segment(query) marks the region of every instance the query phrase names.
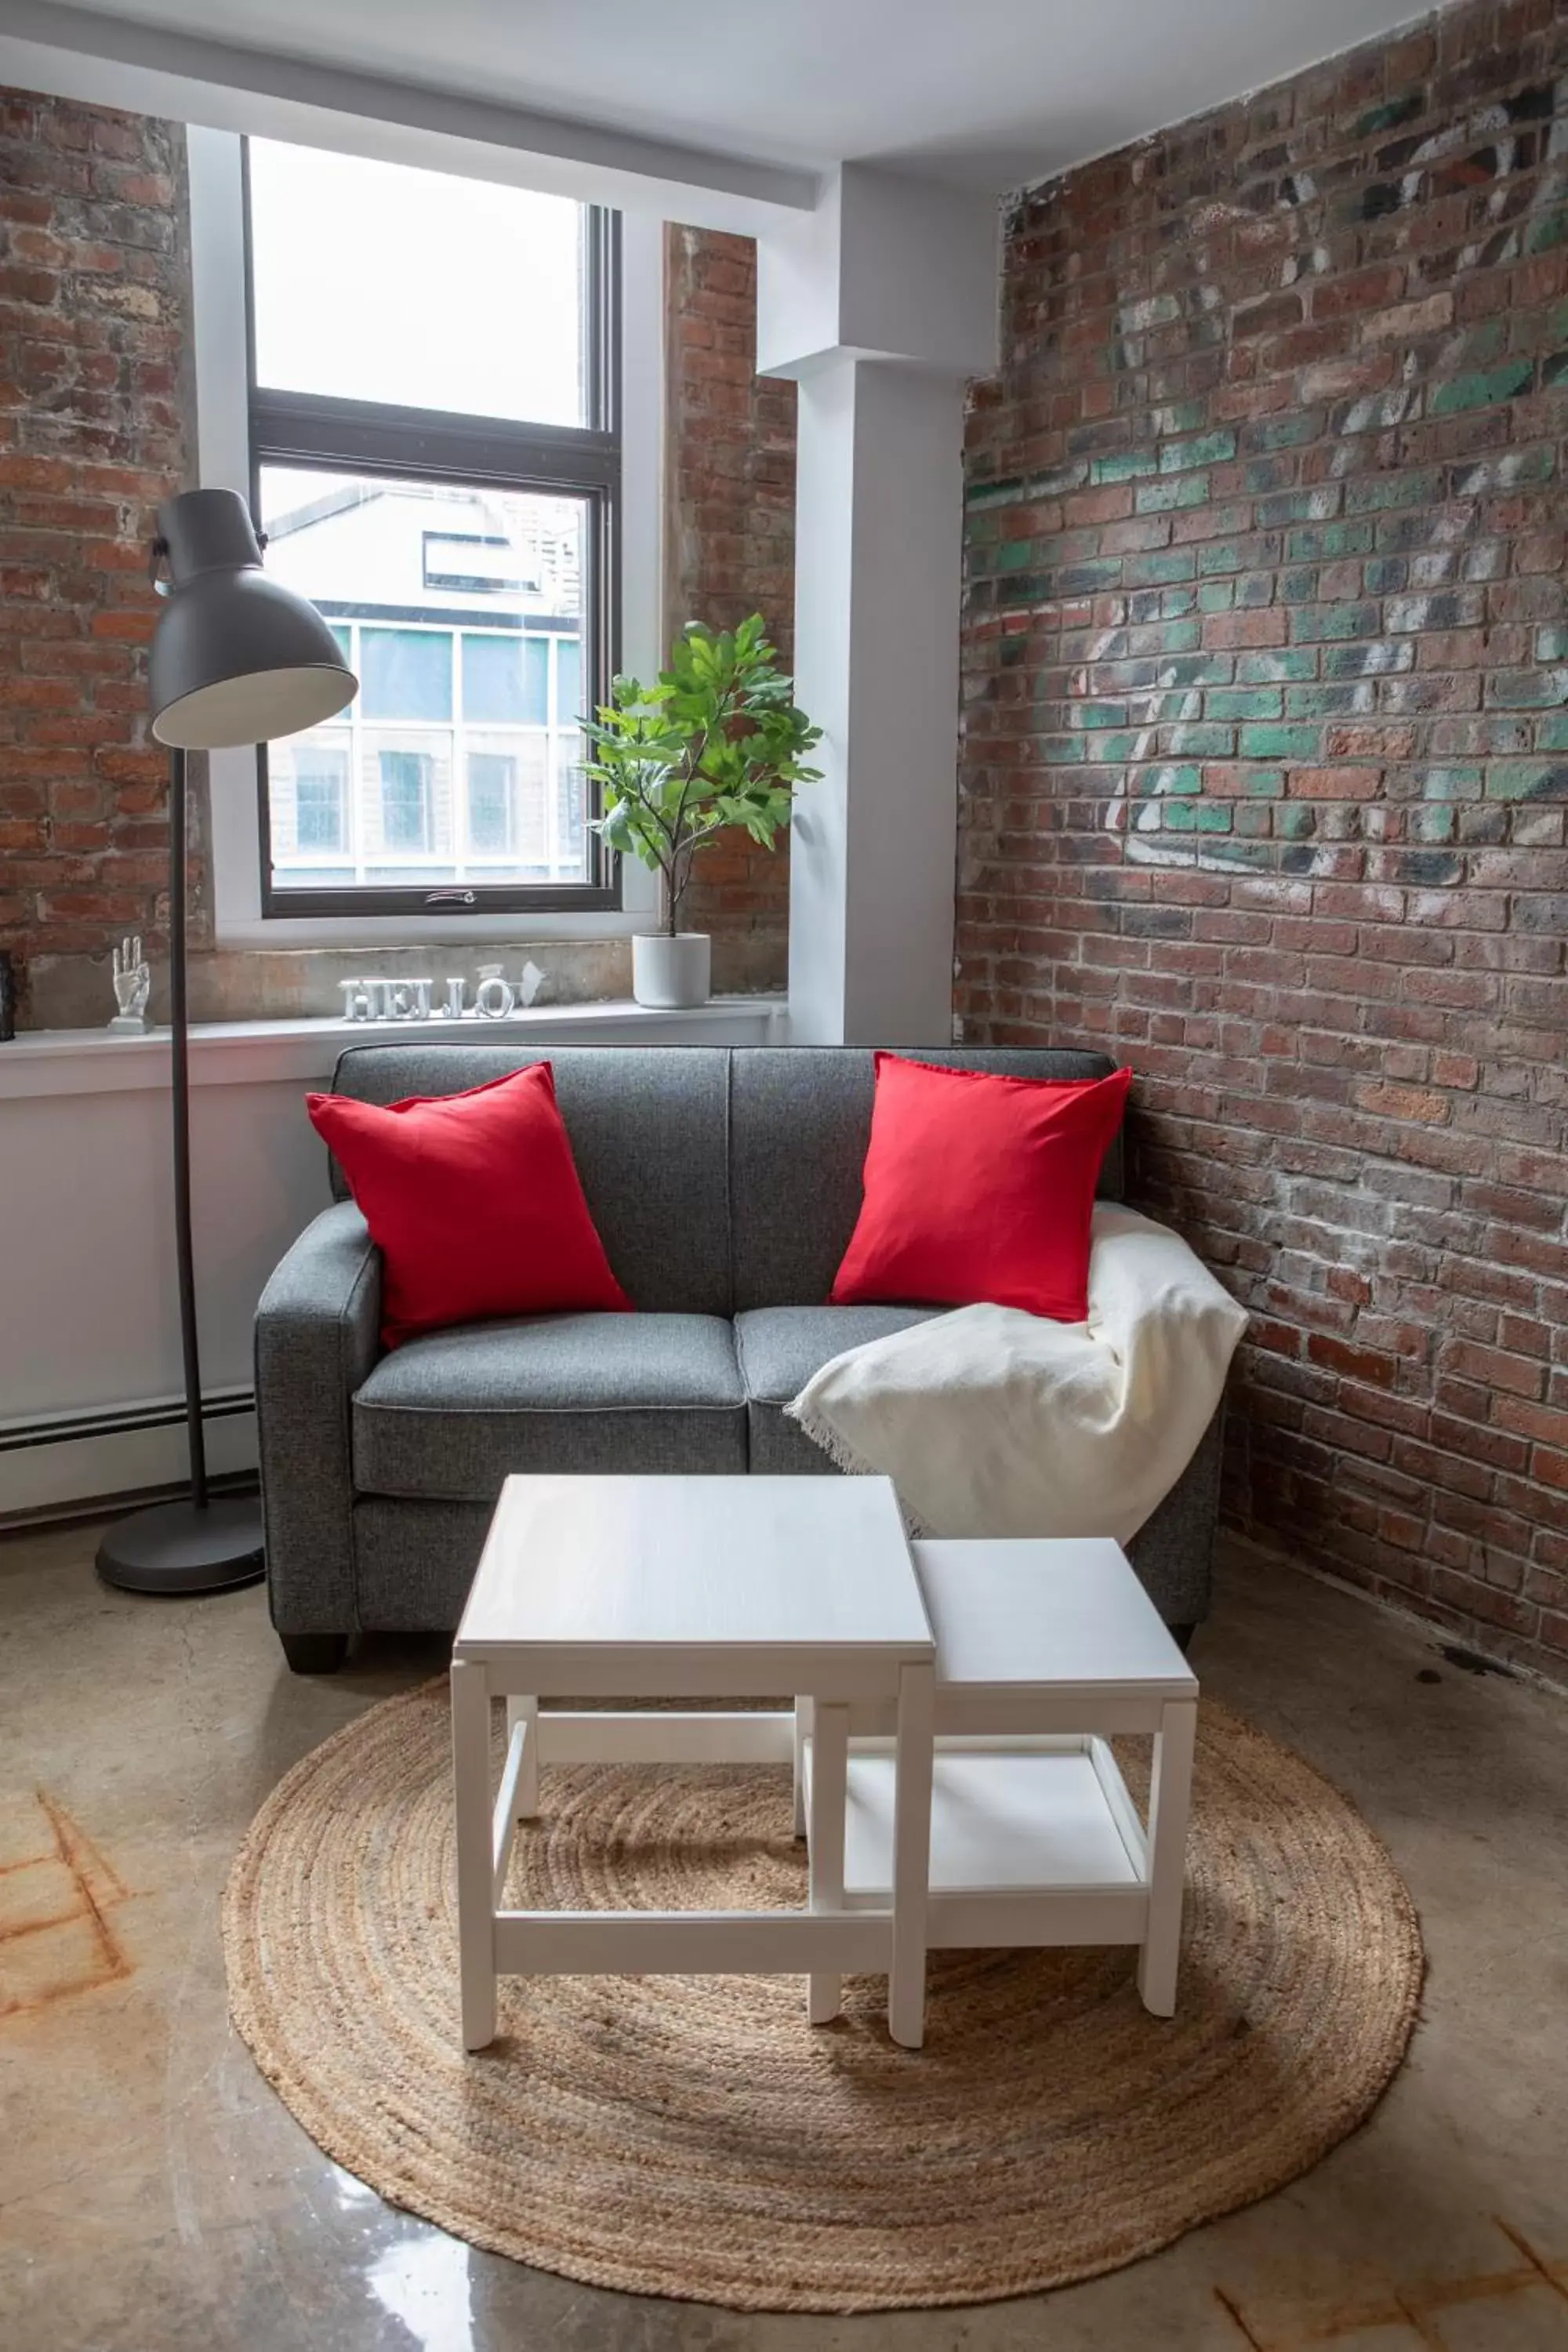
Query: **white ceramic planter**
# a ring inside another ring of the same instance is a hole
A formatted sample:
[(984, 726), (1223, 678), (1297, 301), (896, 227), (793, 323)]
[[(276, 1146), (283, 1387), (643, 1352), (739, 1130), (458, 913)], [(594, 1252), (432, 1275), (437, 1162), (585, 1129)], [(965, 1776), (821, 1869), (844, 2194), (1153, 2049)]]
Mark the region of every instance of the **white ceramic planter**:
[(638, 1003), (650, 1008), (669, 1009), (700, 1005), (709, 999), (710, 974), (710, 938), (707, 934), (685, 933), (632, 937), (634, 997)]

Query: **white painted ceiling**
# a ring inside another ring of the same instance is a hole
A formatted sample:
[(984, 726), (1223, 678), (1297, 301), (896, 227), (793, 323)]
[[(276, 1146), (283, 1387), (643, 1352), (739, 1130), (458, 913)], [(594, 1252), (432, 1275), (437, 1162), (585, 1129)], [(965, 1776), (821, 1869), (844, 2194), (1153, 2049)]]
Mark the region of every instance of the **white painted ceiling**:
[(818, 168), (848, 159), (881, 161), (994, 192), (1026, 184), (1335, 54), (1423, 13), (1414, 0), (90, 0), (89, 13), (552, 113), (760, 162)]

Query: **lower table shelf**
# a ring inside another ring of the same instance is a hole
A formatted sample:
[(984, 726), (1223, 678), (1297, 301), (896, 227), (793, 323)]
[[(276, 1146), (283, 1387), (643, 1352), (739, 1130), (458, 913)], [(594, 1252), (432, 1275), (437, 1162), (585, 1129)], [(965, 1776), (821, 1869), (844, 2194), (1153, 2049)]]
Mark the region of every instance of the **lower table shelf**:
[[(931, 1947), (1142, 1942), (1148, 1914), (1147, 1855), (1142, 1828), (1108, 1744), (1087, 1737), (1019, 1745), (940, 1745), (934, 1760), (928, 1940)], [(845, 1870), (845, 1907), (886, 1907), (890, 1900), (895, 1759), (888, 1746), (856, 1742), (851, 1747), (847, 1773)]]

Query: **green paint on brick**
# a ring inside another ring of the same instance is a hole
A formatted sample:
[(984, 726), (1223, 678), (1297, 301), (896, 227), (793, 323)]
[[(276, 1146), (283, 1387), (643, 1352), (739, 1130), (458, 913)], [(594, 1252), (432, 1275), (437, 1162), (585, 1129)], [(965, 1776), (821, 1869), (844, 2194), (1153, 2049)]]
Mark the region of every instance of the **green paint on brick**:
[(1541, 751), (1568, 751), (1568, 713), (1557, 712), (1537, 723), (1535, 733), (1535, 748)]
[(1016, 501), (1023, 495), (1025, 485), (1022, 478), (1006, 478), (992, 481), (972, 484), (965, 489), (965, 503), (971, 513)]
[(1031, 541), (1012, 541), (1003, 545), (996, 551), (996, 562), (999, 569), (1007, 572), (1026, 570), (1035, 558), (1035, 543)]
[(1201, 770), (1194, 765), (1178, 764), (1163, 764), (1146, 771), (1139, 782), (1142, 793), (1162, 796), (1168, 794), (1188, 796), (1200, 794), (1202, 789)]
[(1091, 764), (1102, 766), (1106, 764), (1122, 765), (1139, 756), (1141, 744), (1145, 753), (1147, 749), (1147, 730), (1140, 730), (1095, 733), (1085, 738), (1083, 745), (1084, 756)]
[(1011, 610), (1044, 602), (1057, 592), (1050, 575), (1030, 573), (1017, 575), (997, 583), (997, 604), (1000, 609)]
[(1348, 513), (1387, 509), (1436, 505), (1444, 499), (1444, 476), (1434, 468), (1351, 481), (1346, 485), (1345, 506)]
[(1320, 419), (1309, 410), (1259, 420), (1248, 428), (1251, 437), (1261, 450), (1271, 451), (1300, 446), (1316, 439), (1321, 430)]
[(1551, 662), (1568, 658), (1568, 624), (1542, 625), (1536, 631), (1534, 645), (1535, 657), (1542, 662)]
[(1208, 502), (1210, 495), (1209, 475), (1205, 472), (1196, 472), (1172, 477), (1139, 486), (1135, 492), (1135, 509), (1138, 513), (1153, 513), (1204, 505)]
[(1205, 717), (1233, 721), (1279, 719), (1282, 714), (1282, 696), (1278, 688), (1249, 688), (1213, 690), (1205, 697)]
[(1356, 709), (1356, 688), (1351, 683), (1292, 683), (1285, 691), (1286, 714), (1292, 719), (1351, 716)]
[(1472, 372), (1499, 356), (1505, 349), (1505, 321), (1494, 318), (1458, 337), (1444, 341), (1443, 355), (1445, 364), (1458, 365), (1463, 373)]
[(1123, 584), (1130, 588), (1163, 585), (1192, 578), (1195, 568), (1195, 552), (1190, 548), (1152, 551), (1127, 556), (1123, 562)]
[(1127, 707), (1123, 702), (1099, 700), (1085, 700), (1073, 705), (1069, 713), (1071, 723), (1079, 728), (1089, 730), (1125, 727), (1128, 718)]
[(1568, 669), (1548, 667), (1512, 672), (1496, 672), (1488, 679), (1486, 698), (1489, 708), (1515, 709), (1553, 709), (1568, 702)]
[(1281, 806), (1275, 813), (1275, 826), (1278, 833), (1288, 839), (1300, 839), (1310, 837), (1315, 829), (1316, 811), (1312, 806), (1299, 802)]
[(1294, 465), (1281, 457), (1272, 456), (1249, 460), (1244, 467), (1243, 479), (1244, 487), (1250, 495), (1260, 495), (1286, 488), (1291, 485), (1295, 473)]
[(1527, 226), (1525, 235), (1525, 248), (1528, 253), (1534, 254), (1550, 250), (1568, 242), (1568, 205), (1533, 218)]
[(1438, 844), (1454, 839), (1457, 830), (1457, 813), (1452, 805), (1438, 804), (1421, 805), (1411, 812), (1409, 824), (1412, 838), (1425, 844)]
[(1073, 763), (1082, 761), (1085, 755), (1084, 738), (1077, 735), (1054, 735), (1037, 738), (1037, 749), (1041, 761), (1051, 765)]
[(1164, 803), (1159, 810), (1160, 822), (1163, 829), (1173, 831), (1191, 831), (1196, 828), (1197, 803), (1180, 800)]
[(1243, 651), (1238, 659), (1236, 677), (1245, 684), (1309, 678), (1316, 675), (1317, 656), (1311, 650), (1301, 648), (1260, 649)]
[(1239, 543), (1233, 540), (1220, 540), (1205, 543), (1198, 551), (1198, 567), (1201, 574), (1220, 574), (1244, 569), (1247, 559), (1245, 551)]
[(1371, 109), (1357, 120), (1353, 126), (1352, 136), (1363, 137), (1394, 127), (1412, 119), (1420, 113), (1424, 101), (1421, 92), (1411, 92), (1403, 98), (1384, 102)]
[(1195, 618), (1140, 625), (1131, 634), (1135, 642), (1145, 652), (1173, 655), (1197, 651), (1201, 644), (1201, 622)]
[(1373, 527), (1370, 522), (1340, 520), (1293, 529), (1288, 535), (1286, 552), (1290, 562), (1304, 562), (1341, 559), (1368, 552), (1373, 545)]
[(1490, 371), (1464, 374), (1436, 387), (1429, 399), (1429, 413), (1437, 416), (1483, 406), (1516, 396), (1529, 387), (1533, 374), (1533, 361), (1519, 358)]
[(1162, 436), (1189, 432), (1201, 427), (1205, 422), (1206, 412), (1205, 404), (1199, 399), (1189, 399), (1163, 406), (1153, 411), (1151, 421), (1157, 435)]
[(1320, 730), (1312, 726), (1257, 723), (1241, 726), (1238, 746), (1242, 757), (1263, 760), (1313, 761), (1318, 758), (1321, 747)]
[(1152, 474), (1157, 470), (1154, 454), (1149, 449), (1112, 453), (1092, 459), (1089, 474), (1091, 482), (1098, 485), (1120, 483), (1142, 475)]
[(1205, 614), (1228, 610), (1234, 605), (1236, 599), (1236, 584), (1232, 580), (1205, 582), (1198, 593), (1198, 608)]
[(1423, 780), (1424, 796), (1429, 801), (1455, 801), (1474, 799), (1480, 796), (1482, 786), (1482, 772), (1479, 765), (1436, 765), (1427, 769)]
[(1219, 801), (1207, 800), (1197, 803), (1195, 810), (1197, 830), (1212, 833), (1230, 833), (1232, 826), (1232, 812), (1228, 804)]
[(1055, 496), (1084, 486), (1089, 478), (1088, 459), (1079, 458), (1043, 470), (1029, 478), (1025, 487), (1027, 497), (1035, 499)]
[(1327, 520), (1338, 513), (1342, 501), (1342, 486), (1336, 481), (1258, 499), (1255, 511), (1257, 525), (1263, 530), (1287, 524)]
[(1048, 593), (1059, 596), (1075, 596), (1121, 585), (1121, 560), (1117, 558), (1103, 558), (1068, 564), (1047, 576)]
[(1338, 640), (1365, 640), (1378, 634), (1378, 613), (1376, 605), (1363, 603), (1310, 605), (1292, 610), (1289, 618), (1291, 638), (1303, 644)]
[(1269, 800), (1282, 797), (1285, 791), (1285, 772), (1280, 768), (1256, 767), (1237, 769), (1235, 772), (1239, 775), (1245, 792), (1250, 798)]
[(1532, 800), (1559, 802), (1568, 800), (1568, 764), (1549, 760), (1507, 760), (1491, 762), (1486, 772), (1486, 793), (1489, 798), (1511, 801)]
[(1408, 580), (1408, 565), (1404, 559), (1378, 558), (1368, 562), (1364, 567), (1363, 584), (1368, 593), (1378, 594), (1401, 592), (1406, 587)]
[(1230, 727), (1214, 723), (1199, 722), (1179, 724), (1170, 730), (1166, 747), (1172, 753), (1185, 758), (1210, 759), (1229, 758), (1233, 749), (1233, 736)]
[[(1384, 641), (1367, 644), (1326, 645), (1321, 655), (1324, 677), (1338, 679), (1358, 679), (1366, 676), (1400, 674), (1414, 665), (1414, 644), (1407, 640), (1394, 649)], [(1375, 639), (1375, 631), (1367, 633)]]
[(1224, 685), (1229, 682), (1234, 673), (1234, 656), (1227, 654), (1212, 654), (1204, 656), (1184, 657), (1171, 665), (1171, 683), (1177, 687)]
[(1229, 459), (1236, 455), (1236, 435), (1231, 429), (1222, 429), (1163, 445), (1159, 453), (1159, 470), (1165, 474), (1179, 473)]

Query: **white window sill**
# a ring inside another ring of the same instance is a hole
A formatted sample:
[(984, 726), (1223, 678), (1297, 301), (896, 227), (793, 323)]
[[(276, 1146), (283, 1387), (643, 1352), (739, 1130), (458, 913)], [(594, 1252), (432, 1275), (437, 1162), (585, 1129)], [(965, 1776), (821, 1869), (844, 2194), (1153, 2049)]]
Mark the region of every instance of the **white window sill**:
[(644, 908), (587, 912), (494, 913), (477, 912), (442, 918), (387, 915), (322, 918), (240, 918), (219, 908), (216, 913), (214, 944), (220, 950), (289, 950), (302, 948), (389, 950), (405, 947), (519, 947), (552, 942), (624, 939), (659, 929), (657, 903)]
[[(632, 1044), (765, 1045), (782, 1041), (786, 1007), (781, 997), (734, 997), (679, 1011), (658, 1011), (626, 1001), (535, 1008), (505, 1018), (346, 1023), (337, 1018), (195, 1024), (190, 1033), (191, 1081), (194, 1087), (330, 1079), (338, 1054), (350, 1045), (454, 1043), (487, 1045)], [(164, 1089), (169, 1084), (171, 1035), (167, 1029), (153, 1029), (140, 1035), (94, 1029), (26, 1032), (0, 1045), (0, 1100), (100, 1092)]]

